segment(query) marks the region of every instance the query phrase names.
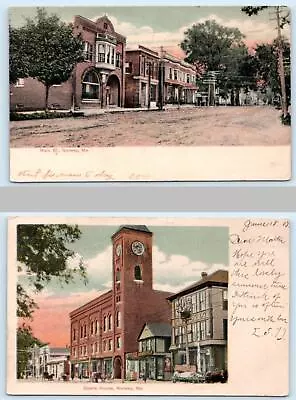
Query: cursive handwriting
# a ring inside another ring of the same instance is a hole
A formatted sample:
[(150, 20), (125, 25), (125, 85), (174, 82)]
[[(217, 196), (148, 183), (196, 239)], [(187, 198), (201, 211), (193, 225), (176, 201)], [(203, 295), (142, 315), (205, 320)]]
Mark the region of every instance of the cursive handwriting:
[[(232, 327), (236, 329), (242, 327), (252, 336), (261, 340), (265, 338), (273, 339), (278, 341), (287, 340), (288, 322), (288, 278), (287, 274), (288, 268), (288, 238), (289, 220), (256, 220), (246, 219), (236, 232), (230, 233), (229, 239), (231, 246), (230, 294), (229, 321)], [(282, 262), (283, 250), (286, 257), (286, 265)]]

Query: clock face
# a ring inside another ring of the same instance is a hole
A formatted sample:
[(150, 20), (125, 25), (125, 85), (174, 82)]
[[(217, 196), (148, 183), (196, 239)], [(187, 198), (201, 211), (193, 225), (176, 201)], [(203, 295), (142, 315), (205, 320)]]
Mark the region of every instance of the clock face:
[(139, 241), (135, 241), (134, 243), (133, 241), (131, 248), (132, 246), (132, 250), (134, 254), (138, 255), (142, 255), (144, 253), (145, 249), (144, 245), (143, 243)]
[(119, 256), (121, 255), (122, 251), (122, 245), (120, 244), (119, 243), (116, 247), (116, 255)]

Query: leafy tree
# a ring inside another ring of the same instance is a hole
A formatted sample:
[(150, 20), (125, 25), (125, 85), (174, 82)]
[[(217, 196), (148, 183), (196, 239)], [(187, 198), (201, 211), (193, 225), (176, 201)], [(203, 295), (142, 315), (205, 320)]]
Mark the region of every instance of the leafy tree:
[(25, 377), (26, 372), (31, 355), (30, 351), (32, 347), (36, 344), (38, 346), (42, 346), (46, 344), (42, 342), (34, 336), (30, 327), (24, 324), (22, 326), (18, 327), (17, 332), (17, 346), (16, 344), (17, 352), (17, 379)]
[(186, 61), (192, 64), (197, 64), (203, 66), (204, 69), (208, 71), (214, 71), (219, 70), (224, 63), (226, 57), (230, 56), (231, 49), (242, 44), (242, 40), (245, 36), (236, 28), (230, 28), (219, 25), (215, 20), (208, 20), (203, 23), (195, 24), (184, 33), (185, 37), (181, 43), (181, 47), (186, 54)]
[(29, 61), (27, 56), (24, 50), (23, 41), (23, 29), (21, 28), (17, 29), (9, 26), (9, 80), (10, 84), (15, 84), (19, 78), (26, 78), (29, 74)]
[[(266, 90), (270, 89), (272, 97), (281, 96), (281, 91), (280, 80), (278, 72), (278, 57), (277, 53), (278, 49), (277, 40), (275, 40), (270, 44), (259, 44), (255, 49), (255, 57), (257, 65), (258, 71), (258, 79), (262, 81), (263, 85)], [(285, 71), (285, 79), (287, 98), (288, 102), (290, 102), (291, 95), (290, 56), (290, 43), (286, 40), (282, 41), (283, 54), (286, 66)]]
[(80, 37), (73, 35), (73, 27), (61, 21), (56, 14), (48, 15), (44, 9), (38, 7), (35, 19), (27, 19), (26, 24), (21, 30), (23, 51), (28, 58), (29, 66), (29, 76), (38, 79), (45, 87), (45, 110), (48, 110), (48, 101), (50, 86), (57, 85), (67, 81), (70, 77), (75, 66), (78, 62), (83, 61), (83, 43)]
[[(258, 15), (262, 11), (269, 8), (272, 8), (272, 6), (246, 6), (241, 8), (241, 11), (245, 13), (249, 16)], [(280, 18), (280, 28), (283, 29), (283, 28), (286, 24), (290, 24), (290, 13), (288, 9), (285, 15), (281, 15)], [(275, 6), (278, 7), (280, 6)]]
[[(18, 271), (25, 274), (32, 289), (36, 292), (42, 291), (47, 283), (48, 283), (54, 278), (58, 279), (62, 285), (64, 283), (68, 284), (78, 275), (87, 283), (86, 269), (82, 259), (78, 260), (77, 265), (71, 268), (69, 265), (69, 260), (74, 259), (77, 254), (68, 246), (81, 238), (81, 232), (77, 226), (61, 224), (40, 225), (34, 224), (22, 224), (17, 226), (17, 251)], [(29, 297), (23, 284), (19, 281), (17, 288), (17, 316), (22, 317), (31, 317), (33, 312), (36, 307), (36, 303)]]

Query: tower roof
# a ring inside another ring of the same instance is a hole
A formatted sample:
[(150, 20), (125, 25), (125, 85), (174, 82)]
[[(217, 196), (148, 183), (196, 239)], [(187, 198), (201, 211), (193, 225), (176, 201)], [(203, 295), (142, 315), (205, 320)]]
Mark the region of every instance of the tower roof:
[(118, 233), (123, 229), (125, 229), (130, 230), (143, 232), (152, 234), (152, 232), (148, 229), (146, 225), (121, 225), (117, 231), (112, 235), (112, 237), (116, 235)]

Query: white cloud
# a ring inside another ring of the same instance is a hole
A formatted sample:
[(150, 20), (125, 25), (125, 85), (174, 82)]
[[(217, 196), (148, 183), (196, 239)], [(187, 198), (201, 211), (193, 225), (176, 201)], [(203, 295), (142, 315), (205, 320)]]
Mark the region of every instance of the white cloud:
[[(275, 22), (273, 21), (267, 22), (259, 21), (254, 18), (246, 17), (242, 19), (224, 19), (215, 14), (210, 14), (206, 17), (194, 20), (186, 26), (184, 26), (174, 31), (155, 31), (152, 27), (148, 26), (137, 27), (131, 23), (123, 21), (111, 15), (107, 17), (112, 21), (116, 31), (127, 37), (127, 47), (133, 47), (136, 45), (141, 44), (148, 47), (159, 48), (163, 45), (165, 49), (176, 48), (183, 39), (185, 31), (194, 24), (201, 23), (207, 20), (215, 20), (221, 25), (234, 28), (238, 28), (245, 35), (248, 42), (268, 42), (276, 37)], [(285, 26), (283, 34), (287, 37), (289, 37), (289, 27)], [(93, 18), (94, 22), (98, 17)]]

